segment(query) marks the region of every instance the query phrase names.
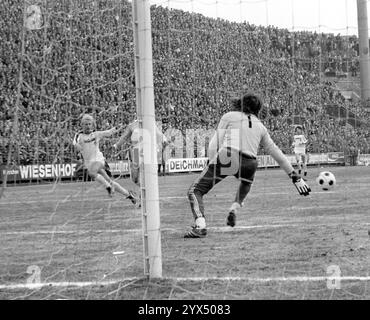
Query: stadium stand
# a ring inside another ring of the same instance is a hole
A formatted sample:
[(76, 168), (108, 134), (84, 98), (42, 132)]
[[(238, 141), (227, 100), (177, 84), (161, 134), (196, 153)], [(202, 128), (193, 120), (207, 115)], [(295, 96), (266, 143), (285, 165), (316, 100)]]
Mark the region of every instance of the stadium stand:
[[(263, 96), (265, 103), (264, 121), (272, 133), (273, 138), (285, 152), (290, 153), (293, 124), (305, 125), (312, 143), (310, 152), (348, 151), (352, 145), (363, 153), (370, 153), (369, 114), (362, 103), (345, 99), (335, 85), (335, 80), (344, 77), (359, 77), (358, 38), (311, 32), (291, 32), (271, 26), (262, 27), (246, 23), (233, 23), (225, 20), (208, 18), (202, 15), (152, 6), (152, 17), (156, 118), (163, 123), (163, 131), (171, 127), (184, 131), (189, 128), (213, 128), (222, 113), (230, 108), (229, 99), (247, 89), (257, 90)], [(47, 163), (58, 161), (70, 161), (76, 157), (70, 142), (79, 124), (79, 115), (84, 112), (95, 112), (98, 119), (98, 127), (102, 129), (127, 123), (133, 119), (135, 110), (134, 68), (132, 30), (130, 24), (131, 5), (123, 1), (118, 8), (106, 8), (103, 0), (92, 15), (81, 3), (78, 8), (68, 7), (64, 2), (50, 1), (41, 30), (24, 31), (22, 21), (22, 1), (4, 0), (1, 5), (0, 38), (2, 45), (0, 53), (0, 163), (6, 164), (10, 160), (18, 164)], [(106, 141), (103, 147), (107, 155), (112, 154), (111, 142)], [(92, 21), (99, 24), (99, 30), (91, 30)], [(15, 144), (9, 157), (10, 140)]]

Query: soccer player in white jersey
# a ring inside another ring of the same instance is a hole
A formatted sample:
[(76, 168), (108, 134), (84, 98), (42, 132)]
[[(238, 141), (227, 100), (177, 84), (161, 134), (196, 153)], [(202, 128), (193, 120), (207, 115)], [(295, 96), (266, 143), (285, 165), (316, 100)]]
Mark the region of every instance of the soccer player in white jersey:
[(105, 170), (105, 158), (99, 147), (99, 143), (102, 138), (109, 137), (118, 131), (114, 128), (104, 131), (94, 131), (96, 126), (94, 118), (90, 114), (85, 114), (81, 121), (82, 131), (76, 134), (73, 141), (73, 144), (77, 150), (81, 153), (84, 164), (90, 176), (105, 187), (109, 195), (112, 196), (112, 194), (115, 190), (122, 194), (135, 205), (137, 204), (137, 199), (132, 191), (128, 191), (119, 184), (110, 178)]
[[(113, 146), (117, 150), (121, 145), (125, 144), (129, 144), (129, 154), (130, 168), (131, 178), (134, 183), (139, 186), (140, 184), (140, 178), (139, 174), (140, 170), (139, 159), (139, 151), (140, 145), (139, 145), (142, 134), (140, 132), (139, 124), (138, 120), (135, 120), (129, 124), (120, 138)], [(156, 125), (157, 139), (157, 147), (158, 161), (162, 156), (162, 149), (166, 147), (168, 143), (166, 138)]]
[(306, 148), (308, 141), (304, 135), (303, 130), (301, 126), (297, 126), (295, 129), (293, 141), (294, 153), (295, 155), (298, 168), (298, 174), (301, 175), (303, 169), (304, 176), (303, 180), (306, 180), (307, 172), (308, 155), (307, 152)]
[(259, 112), (262, 106), (262, 102), (258, 96), (252, 93), (248, 93), (240, 99), (232, 101), (236, 111), (226, 113), (220, 120), (217, 130), (210, 143), (209, 148), (209, 156), (210, 160), (209, 164), (203, 171), (198, 178), (191, 186), (188, 192), (188, 196), (195, 223), (191, 230), (185, 234), (184, 238), (204, 238), (207, 234), (206, 223), (204, 210), (203, 197), (206, 194), (218, 183), (228, 176), (235, 176), (240, 182), (235, 198), (234, 203), (231, 205), (227, 219), (227, 225), (234, 227), (236, 223), (236, 213), (243, 205), (245, 199), (251, 188), (258, 164), (256, 158), (258, 149), (261, 144), (264, 148), (278, 163), (289, 176), (300, 195), (308, 196), (311, 191), (309, 187), (294, 170), (291, 164), (282, 152), (276, 145), (271, 138), (266, 128), (258, 118)]

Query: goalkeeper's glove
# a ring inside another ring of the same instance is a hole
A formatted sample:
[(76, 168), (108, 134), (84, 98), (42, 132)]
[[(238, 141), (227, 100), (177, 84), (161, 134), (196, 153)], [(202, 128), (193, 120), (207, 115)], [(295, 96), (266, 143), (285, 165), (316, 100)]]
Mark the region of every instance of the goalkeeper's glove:
[(290, 173), (289, 176), (292, 180), (292, 181), (300, 195), (308, 196), (311, 191), (310, 187), (309, 187), (303, 179), (294, 171)]

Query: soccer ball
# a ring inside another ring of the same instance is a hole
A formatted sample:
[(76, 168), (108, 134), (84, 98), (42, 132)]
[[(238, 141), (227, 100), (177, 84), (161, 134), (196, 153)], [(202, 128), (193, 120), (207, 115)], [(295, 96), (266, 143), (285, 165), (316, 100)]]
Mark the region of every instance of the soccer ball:
[(334, 174), (328, 171), (325, 171), (320, 173), (316, 180), (317, 180), (318, 185), (324, 190), (327, 191), (335, 186), (336, 182), (336, 178), (335, 178)]

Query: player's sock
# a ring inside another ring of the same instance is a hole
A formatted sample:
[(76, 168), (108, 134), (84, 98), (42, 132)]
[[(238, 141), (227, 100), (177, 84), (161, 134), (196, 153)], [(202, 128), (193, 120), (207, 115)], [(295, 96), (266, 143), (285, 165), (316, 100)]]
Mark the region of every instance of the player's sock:
[(307, 171), (305, 171), (304, 174), (305, 178), (307, 175)]
[(300, 174), (301, 176), (301, 172), (302, 172), (300, 168), (298, 171), (299, 176)]
[(201, 218), (197, 218), (195, 221), (195, 224), (196, 228), (201, 229), (205, 229), (206, 227), (206, 222), (204, 217), (199, 217)]
[(240, 210), (241, 206), (238, 202), (234, 202), (231, 206), (229, 210), (229, 212), (234, 211), (236, 213), (239, 208)]
[(128, 191), (119, 184), (117, 182), (113, 181), (111, 183), (112, 187), (120, 193), (127, 197), (128, 195), (129, 197), (129, 191)]
[(102, 176), (103, 175), (97, 174), (95, 178), (95, 180), (99, 182), (99, 183), (104, 185), (106, 188), (110, 187), (110, 183)]

